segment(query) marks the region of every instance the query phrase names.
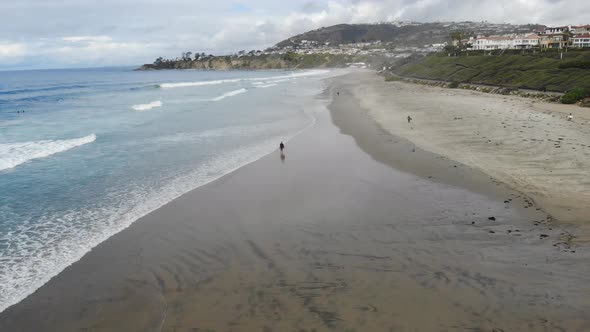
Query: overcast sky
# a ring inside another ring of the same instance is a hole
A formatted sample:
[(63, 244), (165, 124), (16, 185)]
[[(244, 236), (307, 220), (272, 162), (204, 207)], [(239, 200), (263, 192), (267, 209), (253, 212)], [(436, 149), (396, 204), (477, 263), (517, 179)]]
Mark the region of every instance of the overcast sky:
[(217, 54), (268, 47), (292, 35), (325, 26), (341, 23), (362, 23), (399, 20), (434, 21), (457, 21), (461, 20), (559, 25), (590, 23), (590, 0), (336, 0), (307, 1), (253, 0), (247, 1), (229, 0), (0, 0), (0, 69), (17, 69), (135, 65), (153, 61), (156, 56), (177, 57), (183, 51), (203, 52)]

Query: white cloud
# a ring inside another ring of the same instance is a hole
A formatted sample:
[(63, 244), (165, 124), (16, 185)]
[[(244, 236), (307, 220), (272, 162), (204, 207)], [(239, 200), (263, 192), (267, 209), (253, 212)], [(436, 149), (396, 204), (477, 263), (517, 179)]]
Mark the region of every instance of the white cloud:
[(590, 1), (570, 0), (566, 3), (558, 0), (480, 0), (476, 1), (454, 0), (328, 0), (321, 2), (308, 2), (300, 5), (300, 9), (291, 10), (281, 15), (253, 16), (249, 14), (229, 17), (223, 20), (223, 24), (212, 33), (199, 36), (199, 44), (185, 43), (186, 49), (202, 46), (219, 51), (235, 51), (243, 49), (264, 48), (294, 35), (322, 27), (343, 23), (370, 23), (399, 20), (432, 21), (462, 21), (466, 20), (477, 21), (487, 20), (491, 22), (523, 24), (536, 23), (551, 25), (563, 25), (590, 22)]
[(341, 23), (366, 23), (397, 20), (436, 21), (459, 21), (463, 20), (558, 25), (590, 23), (590, 1), (586, 0), (332, 0), (294, 0), (287, 2), (272, 0), (252, 0), (247, 2), (247, 10), (235, 6), (236, 0), (219, 0), (212, 2), (193, 0), (150, 0), (59, 1), (39, 0), (0, 1), (0, 12), (12, 13), (0, 21), (0, 59), (24, 59), (22, 63), (31, 63), (41, 58), (54, 66), (120, 64), (138, 64), (152, 61), (156, 56), (175, 57), (184, 51), (203, 52), (216, 54), (251, 49), (262, 49), (294, 35), (310, 30)]
[(69, 37), (63, 37), (62, 40), (68, 42), (108, 42), (112, 41), (112, 37), (108, 36), (73, 36)]
[(23, 56), (26, 52), (26, 45), (22, 43), (1, 43), (0, 41), (0, 58), (14, 58)]

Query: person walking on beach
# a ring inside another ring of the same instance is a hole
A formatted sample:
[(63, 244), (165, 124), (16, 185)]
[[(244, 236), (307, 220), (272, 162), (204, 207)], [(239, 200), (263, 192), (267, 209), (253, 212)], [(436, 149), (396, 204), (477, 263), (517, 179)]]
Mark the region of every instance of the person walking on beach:
[(573, 116), (572, 113), (568, 113), (570, 114), (567, 116), (567, 121), (572, 121), (573, 120)]
[(281, 141), (280, 145), (279, 146), (281, 153), (282, 153), (285, 148), (285, 146), (283, 142)]
[(409, 124), (410, 124), (412, 120), (411, 116), (408, 115), (407, 120)]

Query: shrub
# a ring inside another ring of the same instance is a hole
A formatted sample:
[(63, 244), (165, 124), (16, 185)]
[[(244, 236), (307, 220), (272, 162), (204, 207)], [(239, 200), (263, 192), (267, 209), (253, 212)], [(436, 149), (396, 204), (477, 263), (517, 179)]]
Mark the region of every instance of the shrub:
[(585, 89), (579, 88), (574, 88), (563, 95), (560, 100), (562, 104), (573, 104), (581, 100), (586, 97), (588, 93)]
[(499, 88), (497, 92), (499, 94), (505, 95), (509, 95), (514, 91), (518, 91), (513, 88), (509, 87), (502, 87), (504, 88)]
[(563, 63), (559, 65), (559, 69), (575, 68), (582, 69), (590, 69), (590, 60), (576, 60), (574, 61), (568, 61)]
[(397, 81), (401, 81), (402, 79), (396, 76), (386, 76), (385, 79), (386, 82)]
[(458, 88), (460, 83), (458, 82), (451, 82), (448, 87), (451, 88)]

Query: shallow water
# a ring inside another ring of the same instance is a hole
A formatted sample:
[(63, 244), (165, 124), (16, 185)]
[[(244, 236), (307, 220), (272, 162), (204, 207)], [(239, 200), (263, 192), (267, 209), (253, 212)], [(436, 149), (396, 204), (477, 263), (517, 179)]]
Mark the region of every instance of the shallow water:
[(188, 191), (213, 180), (272, 151), (281, 140), (286, 140), (314, 122), (301, 105), (300, 100), (317, 94), (321, 88), (320, 79), (335, 73), (326, 71), (287, 71), (227, 72), (170, 71), (137, 72), (129, 68), (3, 72), (0, 84), (0, 311), (22, 299), (98, 244), (144, 215)]

